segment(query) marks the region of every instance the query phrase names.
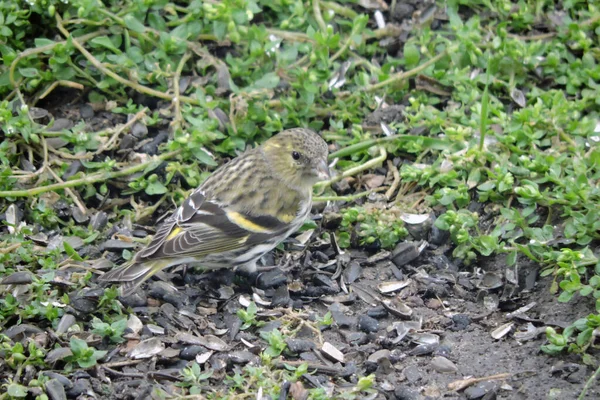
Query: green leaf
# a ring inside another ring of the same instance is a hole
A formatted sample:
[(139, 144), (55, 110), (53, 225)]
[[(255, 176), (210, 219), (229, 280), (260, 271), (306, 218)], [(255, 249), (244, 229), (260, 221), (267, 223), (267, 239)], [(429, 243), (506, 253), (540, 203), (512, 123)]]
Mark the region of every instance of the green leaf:
[(560, 302), (565, 303), (570, 301), (574, 295), (574, 293), (572, 292), (562, 291), (558, 298), (559, 303)]
[(19, 73), (24, 77), (30, 78), (33, 77), (39, 76), (39, 71), (35, 68), (19, 68)]
[(36, 48), (37, 47), (42, 47), (47, 45), (54, 44), (55, 42), (49, 39), (45, 38), (35, 38), (34, 43)]
[(145, 31), (145, 26), (131, 14), (126, 14), (123, 19), (127, 28), (135, 32), (142, 33)]
[(69, 257), (76, 261), (83, 261), (83, 259), (74, 249), (67, 241), (63, 241), (63, 246), (65, 251)]
[(157, 12), (153, 12), (149, 14), (148, 15), (148, 23), (150, 27), (159, 31), (165, 31), (168, 29), (165, 21)]
[(403, 53), (407, 68), (411, 68), (418, 65), (418, 64), (420, 60), (420, 55), (419, 51), (415, 45), (406, 43), (408, 44), (405, 44)]
[(278, 75), (277, 74), (272, 72), (273, 73), (268, 73), (254, 83), (253, 87), (259, 89), (272, 89), (276, 87), (279, 83), (280, 79)]
[(113, 43), (108, 36), (101, 36), (99, 37), (94, 38), (88, 42), (92, 47), (97, 48), (105, 48), (114, 52), (114, 53), (121, 54), (121, 51), (115, 47)]
[(192, 152), (197, 159), (202, 163), (209, 166), (217, 166), (218, 164), (206, 151), (201, 148), (196, 147), (196, 148), (192, 150)]
[(145, 190), (145, 192), (149, 195), (154, 195), (163, 194), (168, 192), (168, 189), (159, 181), (156, 181), (149, 183)]
[(506, 260), (507, 266), (514, 266), (516, 263), (517, 255), (517, 251), (512, 251), (508, 253), (507, 256)]
[(77, 364), (82, 368), (84, 369), (89, 368), (95, 365), (96, 365), (97, 361), (96, 359), (92, 357), (88, 357), (88, 358), (79, 359), (77, 360)]
[(591, 340), (593, 333), (594, 329), (592, 328), (588, 328), (578, 334), (576, 341), (577, 345), (582, 346), (586, 345)]
[(581, 289), (580, 291), (580, 295), (583, 296), (587, 296), (592, 293), (593, 289), (592, 287), (588, 285), (584, 285)]
[(1, 26), (0, 29), (0, 36), (9, 37), (13, 35), (13, 31), (9, 28), (6, 26)]
[(73, 353), (76, 357), (81, 355), (88, 349), (88, 345), (87, 344), (84, 340), (76, 338), (77, 337), (71, 337), (70, 342), (70, 347)]
[(7, 394), (12, 397), (23, 398), (21, 397), (26, 397), (28, 392), (27, 388), (23, 386), (16, 383), (12, 383), (8, 385), (7, 390)]

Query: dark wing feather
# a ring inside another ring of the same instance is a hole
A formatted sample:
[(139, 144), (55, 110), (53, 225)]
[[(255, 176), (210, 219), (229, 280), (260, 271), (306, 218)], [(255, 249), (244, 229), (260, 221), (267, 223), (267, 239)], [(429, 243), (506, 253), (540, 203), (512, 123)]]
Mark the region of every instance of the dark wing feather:
[(274, 217), (268, 216), (257, 216), (224, 208), (216, 202), (206, 200), (200, 191), (196, 191), (189, 197), (173, 215), (160, 228), (150, 244), (136, 256), (136, 261), (142, 261), (181, 257), (193, 257), (200, 258), (207, 255), (252, 247), (280, 235), (289, 229), (290, 225)]

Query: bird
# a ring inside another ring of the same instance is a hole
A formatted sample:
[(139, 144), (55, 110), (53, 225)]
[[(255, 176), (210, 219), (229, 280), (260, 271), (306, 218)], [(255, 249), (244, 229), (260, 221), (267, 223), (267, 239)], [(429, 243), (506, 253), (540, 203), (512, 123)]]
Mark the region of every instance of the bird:
[(99, 279), (103, 283), (120, 283), (123, 293), (133, 293), (142, 283), (161, 270), (181, 264), (193, 264), (208, 269), (232, 268), (252, 273), (257, 270), (257, 261), (298, 229), (308, 217), (312, 206), (313, 184), (331, 178), (327, 161), (328, 145), (318, 133), (306, 128), (294, 128), (279, 132), (260, 145), (245, 152), (215, 170), (197, 189), (193, 190), (177, 209), (158, 227), (154, 236), (144, 248), (137, 252), (130, 262), (104, 273)]

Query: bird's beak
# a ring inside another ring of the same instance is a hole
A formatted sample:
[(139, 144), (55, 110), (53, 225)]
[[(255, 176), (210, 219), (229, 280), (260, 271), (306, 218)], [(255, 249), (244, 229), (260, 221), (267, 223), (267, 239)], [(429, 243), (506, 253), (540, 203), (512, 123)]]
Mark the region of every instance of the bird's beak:
[(320, 180), (326, 180), (330, 179), (330, 171), (327, 163), (326, 160), (321, 160), (314, 169), (315, 173), (319, 179)]

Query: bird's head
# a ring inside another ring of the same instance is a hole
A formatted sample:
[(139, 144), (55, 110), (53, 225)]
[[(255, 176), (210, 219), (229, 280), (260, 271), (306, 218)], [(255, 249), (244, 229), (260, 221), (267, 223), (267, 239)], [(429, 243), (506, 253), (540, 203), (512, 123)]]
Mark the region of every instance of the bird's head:
[(273, 174), (283, 181), (283, 183), (292, 188), (307, 189), (311, 188), (316, 182), (328, 179), (330, 175), (327, 161), (328, 149), (326, 142), (317, 134), (311, 130), (302, 128), (283, 131), (267, 140), (261, 147), (268, 162), (273, 169)]

